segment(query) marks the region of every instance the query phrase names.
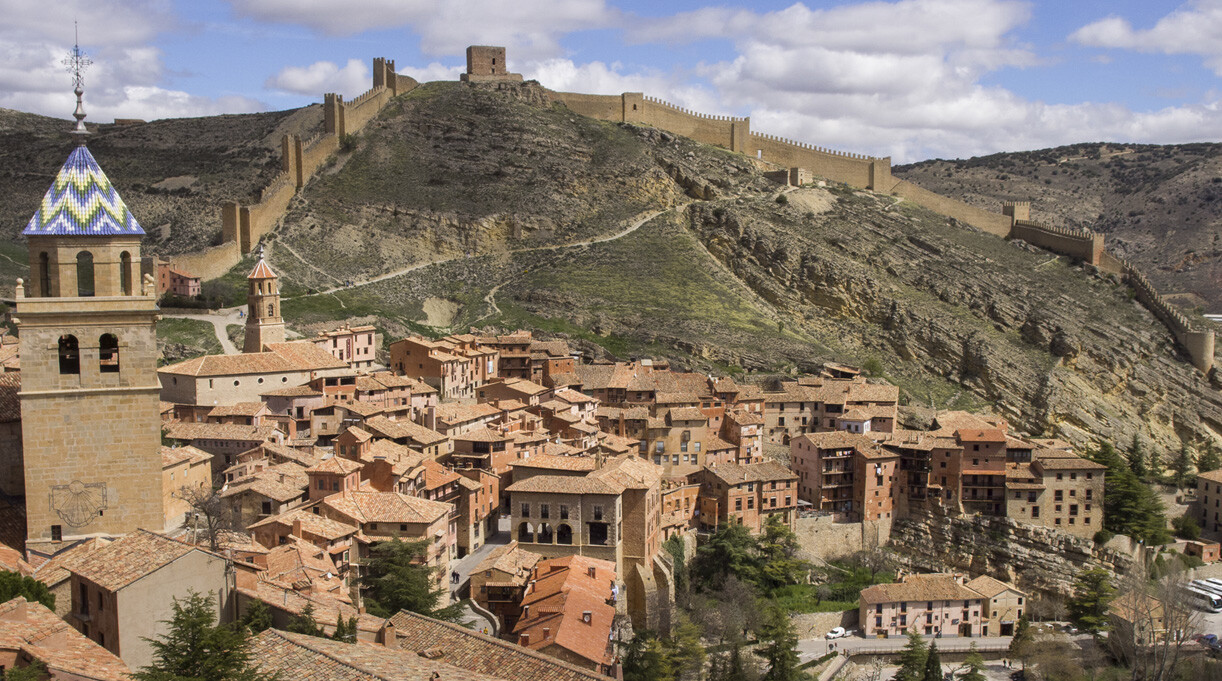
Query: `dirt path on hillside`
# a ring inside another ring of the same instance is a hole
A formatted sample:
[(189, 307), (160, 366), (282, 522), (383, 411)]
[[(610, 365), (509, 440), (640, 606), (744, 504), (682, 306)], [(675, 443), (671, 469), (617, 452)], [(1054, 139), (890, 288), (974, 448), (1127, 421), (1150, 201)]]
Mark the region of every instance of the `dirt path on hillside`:
[[(616, 240), (629, 235), (657, 216), (675, 208), (649, 212), (640, 217), (625, 229), (611, 235), (565, 244), (514, 249), (502, 253), (488, 254), (486, 255), (510, 255), (540, 251), (554, 251), (563, 249), (583, 247)], [(329, 295), (343, 290), (361, 287), (399, 277), (424, 268), (468, 258), (465, 254), (452, 257), (419, 263), (397, 270), (366, 279), (353, 282), (350, 286), (340, 286), (296, 297), (307, 297), (321, 295)], [(316, 268), (298, 255), (294, 254), (309, 266)]]

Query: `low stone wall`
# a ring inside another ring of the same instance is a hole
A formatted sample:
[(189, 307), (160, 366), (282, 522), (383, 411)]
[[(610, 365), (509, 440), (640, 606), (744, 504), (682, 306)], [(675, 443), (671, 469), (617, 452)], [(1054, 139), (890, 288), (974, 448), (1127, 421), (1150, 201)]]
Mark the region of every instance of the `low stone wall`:
[(848, 610), (840, 612), (806, 613), (792, 615), (791, 619), (796, 633), (799, 639), (823, 638), (827, 632), (836, 627), (842, 627), (846, 629), (856, 628), (859, 623), (859, 610)]

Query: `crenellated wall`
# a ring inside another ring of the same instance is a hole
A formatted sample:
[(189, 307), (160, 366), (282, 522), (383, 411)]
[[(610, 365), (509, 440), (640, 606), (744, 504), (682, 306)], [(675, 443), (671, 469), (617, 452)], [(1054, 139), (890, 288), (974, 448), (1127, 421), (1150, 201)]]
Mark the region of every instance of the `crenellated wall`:
[(981, 230), (1004, 238), (1009, 236), (1011, 227), (1011, 218), (1005, 215), (995, 213), (973, 206), (961, 201), (935, 193), (901, 179), (892, 186), (891, 193), (906, 200), (932, 211), (955, 219)]
[(1214, 367), (1215, 335), (1212, 330), (1195, 326), (1190, 319), (1163, 298), (1144, 275), (1139, 270), (1126, 260), (1120, 260), (1124, 270), (1125, 279), (1134, 291), (1137, 299), (1141, 303), (1165, 324), (1189, 356), (1194, 367), (1206, 374)]
[(1098, 266), (1104, 249), (1104, 236), (1089, 230), (1077, 230), (1048, 226), (1029, 221), (1016, 220), (1011, 229), (1010, 238), (1021, 239), (1030, 243), (1055, 252), (1082, 260), (1090, 264)]
[[(241, 255), (251, 252), (263, 237), (278, 225), (285, 213), (292, 198), (313, 176), (329, 157), (340, 148), (344, 135), (357, 133), (372, 120), (392, 97), (410, 91), (419, 85), (415, 79), (394, 73), (394, 61), (376, 57), (373, 61), (373, 87), (350, 102), (344, 102), (340, 94), (325, 93), (323, 107), (324, 131), (305, 141), (294, 135), (285, 135), (282, 141), (282, 172), (258, 192), (254, 201), (246, 205), (229, 200), (220, 207), (223, 244), (236, 243), (238, 248), (236, 257), (229, 248), (176, 257), (174, 261), (183, 269), (206, 279), (224, 274), (228, 267), (214, 274), (226, 258), (232, 257), (231, 267), (239, 261)], [(185, 263), (205, 263), (208, 270), (197, 269)]]

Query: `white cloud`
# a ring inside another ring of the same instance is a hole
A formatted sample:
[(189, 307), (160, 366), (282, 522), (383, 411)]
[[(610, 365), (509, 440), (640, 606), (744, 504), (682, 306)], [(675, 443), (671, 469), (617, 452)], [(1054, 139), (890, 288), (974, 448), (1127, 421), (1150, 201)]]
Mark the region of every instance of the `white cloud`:
[(396, 64), (396, 73), (409, 76), (420, 82), (441, 81), (458, 81), (459, 77), (465, 70), (465, 65), (448, 66), (437, 62), (432, 62), (423, 67), (416, 67)]
[(266, 81), (265, 86), (287, 92), (317, 97), (326, 92), (334, 92), (349, 97), (358, 95), (369, 89), (371, 82), (369, 67), (360, 59), (350, 59), (343, 68), (333, 62), (319, 61), (305, 67), (288, 66)]
[(285, 0), (228, 0), (238, 13), (262, 21), (306, 26), (327, 35), (348, 36), (371, 30), (406, 27), (421, 36), (421, 51), (428, 55), (445, 56), (463, 54), (466, 46), (473, 44), (491, 44), (507, 46), (516, 58), (533, 59), (560, 55), (559, 38), (574, 31), (614, 26), (620, 21), (621, 13), (608, 7), (605, 0), (519, 0), (512, 2), (493, 0), (351, 0), (344, 2)]
[(1222, 0), (1193, 0), (1182, 5), (1156, 22), (1152, 28), (1136, 30), (1128, 20), (1118, 16), (1110, 16), (1082, 27), (1069, 36), (1070, 40), (1087, 46), (1129, 49), (1144, 52), (1197, 55), (1203, 58), (1205, 65), (1222, 76)]

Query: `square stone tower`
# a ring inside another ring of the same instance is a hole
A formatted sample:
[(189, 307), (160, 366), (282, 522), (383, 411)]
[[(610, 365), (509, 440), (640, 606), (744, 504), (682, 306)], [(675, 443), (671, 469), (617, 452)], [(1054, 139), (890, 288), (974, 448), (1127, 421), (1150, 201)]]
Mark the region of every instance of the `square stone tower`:
[(164, 524), (155, 325), (159, 315), (153, 282), (140, 280), (140, 239), (145, 234), (82, 141), (72, 152), (23, 233), (28, 239), (30, 274), (29, 287), (18, 281), (14, 319), (18, 327), (22, 365), (20, 399), (21, 403), (28, 548), (50, 551), (61, 541), (90, 536), (117, 536), (142, 528), (161, 530)]
[(466, 51), (467, 68), (465, 73), (460, 75), (460, 80), (466, 82), (523, 81), (522, 74), (508, 73), (506, 65), (506, 48), (497, 46), (469, 46)]

